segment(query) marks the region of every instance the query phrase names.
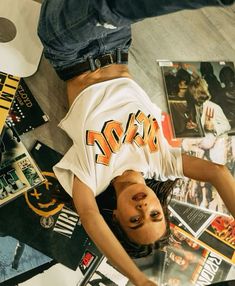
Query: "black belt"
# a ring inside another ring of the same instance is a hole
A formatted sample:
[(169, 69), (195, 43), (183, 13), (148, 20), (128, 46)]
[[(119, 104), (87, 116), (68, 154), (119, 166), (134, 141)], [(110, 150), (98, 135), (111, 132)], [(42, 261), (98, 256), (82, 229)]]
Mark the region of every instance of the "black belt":
[(71, 67), (66, 68), (62, 70), (58, 70), (56, 71), (60, 78), (66, 81), (85, 72), (90, 71), (94, 71), (97, 69), (113, 64), (127, 64), (128, 60), (128, 53), (120, 51), (121, 50), (117, 49), (116, 53), (112, 54), (112, 53), (105, 54), (101, 56), (95, 57), (88, 57), (86, 61), (81, 63), (79, 63)]

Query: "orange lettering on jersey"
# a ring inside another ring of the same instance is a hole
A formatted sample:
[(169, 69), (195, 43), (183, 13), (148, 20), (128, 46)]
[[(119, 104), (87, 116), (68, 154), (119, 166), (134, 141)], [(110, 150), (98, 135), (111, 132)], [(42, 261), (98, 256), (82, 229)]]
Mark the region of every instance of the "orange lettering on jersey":
[(149, 132), (148, 144), (150, 151), (150, 152), (154, 152), (158, 151), (158, 141), (157, 137), (159, 130), (159, 126), (155, 118), (151, 118), (150, 123), (151, 121), (151, 126)]
[(150, 126), (150, 122), (149, 118), (143, 113), (144, 112), (138, 111), (136, 115), (136, 118), (137, 122), (143, 125), (143, 136), (142, 136), (138, 133), (135, 137), (135, 139), (134, 139), (136, 143), (139, 147), (146, 145), (148, 141), (149, 131), (151, 124)]
[(95, 142), (100, 149), (102, 154), (96, 154), (96, 163), (102, 164), (107, 166), (110, 162), (112, 154), (117, 153), (120, 149), (122, 144), (128, 143), (131, 144), (135, 144), (139, 147), (146, 146), (144, 145), (148, 144), (150, 152), (155, 152), (159, 150), (158, 143), (158, 138), (159, 126), (155, 118), (146, 115), (142, 112), (138, 110), (137, 114), (131, 113), (128, 120), (125, 133), (123, 130), (122, 123), (117, 121), (112, 120), (105, 123), (103, 127), (101, 132), (91, 131), (87, 131), (86, 137), (87, 145), (94, 146)]
[(123, 143), (132, 143), (134, 139), (134, 138), (136, 135), (138, 127), (137, 124), (133, 123), (135, 122), (135, 114), (131, 113), (128, 120), (125, 134), (126, 134), (123, 140)]
[(87, 145), (89, 145), (94, 146), (95, 142), (97, 144), (102, 153), (102, 155), (98, 154), (96, 154), (96, 163), (105, 165), (109, 165), (109, 163), (111, 158), (112, 152), (108, 143), (106, 139), (102, 133), (93, 131), (87, 131), (86, 137)]
[(115, 153), (119, 151), (121, 146), (121, 138), (123, 135), (123, 130), (122, 125), (120, 122), (114, 121), (109, 121), (105, 123), (102, 133), (104, 134), (105, 138), (108, 143), (110, 147), (112, 152)]

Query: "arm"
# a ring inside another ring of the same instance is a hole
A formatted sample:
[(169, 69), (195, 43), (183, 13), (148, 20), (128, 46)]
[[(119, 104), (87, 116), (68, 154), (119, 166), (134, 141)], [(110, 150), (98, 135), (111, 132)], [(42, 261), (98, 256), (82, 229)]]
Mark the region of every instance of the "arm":
[(107, 225), (100, 213), (97, 205), (95, 199), (94, 195), (90, 188), (75, 177), (74, 179), (73, 192), (73, 197), (74, 203), (81, 220), (82, 224), (86, 231), (89, 236), (100, 250), (117, 269), (131, 281), (134, 285), (147, 286), (152, 286), (156, 285), (156, 284), (148, 280), (148, 278), (142, 273), (131, 259), (126, 252)]
[(217, 190), (223, 201), (234, 218), (235, 216), (235, 206), (234, 202), (235, 194), (235, 180), (229, 171), (226, 166), (213, 163), (213, 162), (208, 161), (194, 157), (183, 154), (182, 157), (183, 167), (183, 171), (184, 175), (195, 180), (201, 181), (205, 181), (211, 183)]

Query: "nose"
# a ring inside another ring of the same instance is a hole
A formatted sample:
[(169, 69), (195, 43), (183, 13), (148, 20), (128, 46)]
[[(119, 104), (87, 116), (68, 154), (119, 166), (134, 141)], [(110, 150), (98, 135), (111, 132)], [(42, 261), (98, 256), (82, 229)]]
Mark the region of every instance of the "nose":
[(147, 203), (142, 201), (138, 202), (138, 204), (136, 206), (137, 209), (145, 209), (147, 207)]

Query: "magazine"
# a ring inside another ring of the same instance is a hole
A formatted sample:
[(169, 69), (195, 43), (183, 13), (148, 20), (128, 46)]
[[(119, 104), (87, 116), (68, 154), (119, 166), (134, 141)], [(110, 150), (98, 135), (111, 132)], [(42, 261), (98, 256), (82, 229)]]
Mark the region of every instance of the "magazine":
[(223, 259), (215, 253), (208, 250), (201, 246), (196, 242), (191, 240), (182, 233), (180, 231), (174, 232), (174, 228), (172, 225), (172, 230), (173, 234), (171, 238), (171, 245), (165, 248), (166, 254), (166, 259), (165, 270), (163, 275), (164, 279), (163, 286), (186, 286), (195, 285), (199, 286), (212, 284), (212, 283), (224, 281), (230, 279), (231, 273), (234, 273), (234, 266)]
[(13, 126), (19, 135), (21, 135), (47, 122), (48, 122), (49, 118), (43, 111), (30, 90), (27, 85), (23, 79), (21, 79), (14, 99), (8, 115), (6, 121), (9, 126)]
[(18, 87), (20, 80), (20, 78), (3, 72), (0, 72), (0, 135), (2, 131), (5, 124), (6, 119), (11, 106)]
[(208, 135), (216, 137), (226, 133), (233, 135), (235, 134), (235, 83), (234, 79), (235, 71), (233, 62), (175, 62), (163, 61), (158, 63), (161, 67), (165, 89), (166, 97), (174, 129), (174, 133), (175, 137), (203, 137)]
[(15, 237), (19, 240), (42, 252), (46, 255), (72, 269), (75, 270), (81, 262), (85, 253), (91, 249), (91, 253), (98, 259), (102, 256), (88, 236), (81, 224), (80, 219), (73, 206), (72, 198), (64, 191), (53, 173), (52, 168), (63, 156), (42, 143), (37, 141), (31, 152), (33, 157), (37, 163), (46, 179), (44, 183), (36, 187), (0, 209), (0, 228), (2, 232)]
[[(211, 184), (202, 182), (196, 181), (192, 179), (185, 178), (184, 180), (180, 179), (175, 186), (173, 190), (173, 199), (213, 212), (220, 213), (220, 214), (229, 215), (229, 212), (223, 202), (217, 191)], [(226, 165), (230, 172), (235, 178), (235, 136), (223, 136), (217, 138), (215, 143), (211, 146), (208, 140), (201, 142), (201, 140), (197, 138), (184, 138), (182, 141), (182, 151), (187, 154), (191, 155), (208, 160), (212, 161), (219, 164)]]
[(182, 140), (178, 138), (175, 138), (174, 135), (172, 126), (169, 113), (163, 112), (162, 113), (161, 121), (162, 127), (162, 128), (164, 136), (167, 140), (169, 144), (173, 147), (179, 147), (181, 146), (181, 142)]
[(147, 256), (142, 258), (134, 259), (134, 261), (140, 269), (142, 271), (143, 271), (148, 278), (153, 281), (158, 285), (162, 285), (163, 281), (163, 277), (165, 265), (166, 256), (166, 252), (159, 249), (155, 250), (153, 250), (153, 252)]
[(90, 269), (84, 276), (84, 265), (82, 268), (79, 266), (76, 271), (72, 271), (72, 270), (60, 264), (55, 265), (48, 270), (43, 273), (36, 276), (20, 284), (19, 286), (32, 286), (30, 285), (39, 286), (50, 285), (51, 281), (53, 281), (53, 285), (59, 286), (63, 286), (67, 285), (72, 286), (86, 286), (96, 286), (100, 285), (105, 286), (126, 286), (129, 280), (124, 276), (111, 265), (108, 261), (106, 257), (102, 257), (96, 261), (93, 255), (87, 253), (83, 260), (85, 266)]
[(85, 286), (85, 285), (90, 286), (95, 286), (99, 285), (106, 286), (126, 286), (128, 282), (128, 278), (127, 278), (114, 268), (109, 262), (105, 256), (104, 258), (92, 276), (86, 284), (86, 281), (78, 285)]
[(211, 222), (215, 217), (216, 215), (213, 213), (207, 212), (189, 205), (183, 204), (175, 200), (171, 200), (170, 205), (169, 203), (168, 208), (172, 214), (173, 215), (178, 219), (180, 223), (184, 225), (189, 232), (195, 237), (198, 237)]
[(197, 243), (201, 245), (210, 251), (213, 251), (225, 260), (231, 263), (235, 264), (235, 220), (231, 217), (220, 216), (216, 216), (211, 222), (200, 234), (196, 239), (185, 225), (181, 223), (179, 219), (173, 215), (170, 219), (171, 223), (174, 228), (174, 232), (176, 233), (179, 231), (192, 240)]
[(9, 236), (3, 236), (0, 232), (0, 282), (2, 286), (4, 282), (8, 281), (11, 279), (38, 267), (48, 263), (52, 261), (52, 259), (44, 255), (36, 250), (21, 242)]
[(16, 133), (14, 129), (5, 126), (2, 132), (2, 137), (0, 140), (0, 202), (0, 206), (10, 202), (13, 199), (31, 189), (44, 181), (44, 178), (31, 156), (21, 141), (19, 137)]

